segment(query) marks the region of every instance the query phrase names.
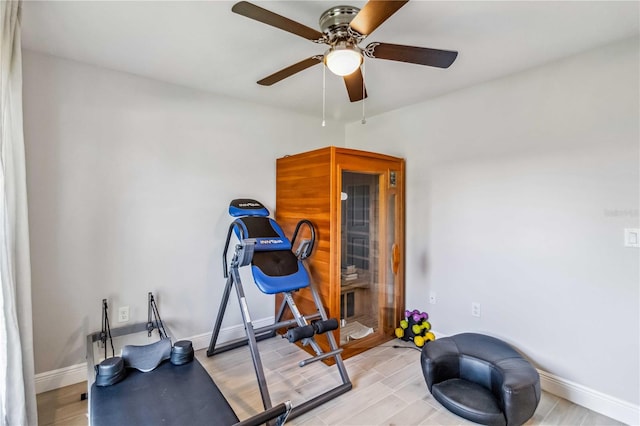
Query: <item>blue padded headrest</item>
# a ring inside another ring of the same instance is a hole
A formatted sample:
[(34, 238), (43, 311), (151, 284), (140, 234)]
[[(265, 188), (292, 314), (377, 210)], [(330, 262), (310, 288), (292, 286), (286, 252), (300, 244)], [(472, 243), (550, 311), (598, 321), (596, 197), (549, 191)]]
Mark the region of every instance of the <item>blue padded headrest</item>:
[(255, 200), (251, 199), (235, 199), (231, 201), (229, 208), (229, 214), (233, 217), (253, 216), (268, 217), (269, 215), (269, 210), (263, 205), (259, 202)]

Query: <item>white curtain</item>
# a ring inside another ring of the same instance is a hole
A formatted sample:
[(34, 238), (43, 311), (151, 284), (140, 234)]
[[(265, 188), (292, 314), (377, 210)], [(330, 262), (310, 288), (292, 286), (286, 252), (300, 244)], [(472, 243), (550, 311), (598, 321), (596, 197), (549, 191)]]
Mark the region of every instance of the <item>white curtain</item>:
[(0, 220), (0, 303), (2, 310), (0, 317), (0, 425), (7, 426), (37, 425), (37, 411), (35, 393), (32, 328), (31, 287), (28, 224), (22, 109), (22, 78), (20, 28), (21, 1), (0, 0)]

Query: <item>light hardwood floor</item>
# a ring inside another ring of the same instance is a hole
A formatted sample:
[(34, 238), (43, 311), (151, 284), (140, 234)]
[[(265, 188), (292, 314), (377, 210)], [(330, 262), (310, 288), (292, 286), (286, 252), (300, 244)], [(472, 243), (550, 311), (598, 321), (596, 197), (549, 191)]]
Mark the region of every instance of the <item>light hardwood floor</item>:
[[(394, 349), (397, 340), (372, 349), (345, 361), (353, 387), (351, 391), (287, 423), (293, 425), (468, 425), (474, 424), (447, 411), (428, 392), (420, 367), (420, 353), (413, 349)], [(296, 364), (310, 355), (283, 339), (278, 337), (258, 343), (273, 403), (289, 399), (295, 405), (327, 390), (340, 382), (337, 369), (317, 362), (301, 368)], [(207, 358), (204, 350), (196, 351), (196, 357), (212, 376), (241, 420), (261, 411), (261, 401), (248, 348), (243, 347)], [(87, 401), (80, 401), (80, 394), (87, 390), (84, 382), (37, 395), (39, 425), (87, 425)], [(620, 425), (621, 423), (545, 392), (536, 412), (526, 425)]]

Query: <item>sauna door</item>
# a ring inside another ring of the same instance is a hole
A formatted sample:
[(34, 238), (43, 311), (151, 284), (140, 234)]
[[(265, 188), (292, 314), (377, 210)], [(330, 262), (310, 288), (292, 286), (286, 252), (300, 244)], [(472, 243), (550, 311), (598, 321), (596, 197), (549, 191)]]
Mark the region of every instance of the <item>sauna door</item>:
[(341, 174), (341, 181), (340, 272), (341, 289), (340, 293), (341, 345), (379, 334), (385, 333), (393, 326), (397, 265), (394, 270), (394, 261), (398, 262), (398, 246), (395, 240), (396, 215), (395, 194), (395, 172), (386, 170), (378, 173), (343, 170)]

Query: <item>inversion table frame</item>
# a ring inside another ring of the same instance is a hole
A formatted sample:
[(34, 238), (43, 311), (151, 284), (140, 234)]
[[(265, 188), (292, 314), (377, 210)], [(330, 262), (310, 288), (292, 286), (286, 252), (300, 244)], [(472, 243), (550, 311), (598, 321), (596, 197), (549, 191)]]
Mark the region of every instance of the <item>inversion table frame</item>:
[[(277, 314), (274, 324), (257, 328), (253, 326), (238, 268), (251, 264), (256, 244), (256, 238), (246, 238), (245, 227), (236, 220), (230, 226), (223, 255), (223, 267), (226, 283), (207, 354), (208, 357), (248, 344), (255, 370), (263, 404), (265, 410), (271, 408), (271, 401), (257, 342), (275, 336), (278, 329), (309, 326), (310, 322), (316, 320), (325, 321), (329, 320), (318, 293), (311, 281), (303, 286), (309, 288), (318, 312), (306, 316), (301, 313), (293, 300), (292, 293), (295, 289), (280, 292), (284, 297)], [(327, 330), (326, 336), (330, 346), (330, 352), (323, 352), (313, 336), (302, 339), (303, 345), (311, 345), (317, 355), (299, 362), (299, 366), (302, 367), (311, 363), (333, 357), (341, 377), (341, 384), (299, 405), (293, 407), (289, 415), (290, 419), (301, 415), (350, 390), (352, 386), (341, 356), (342, 349), (338, 347), (332, 332)], [(229, 342), (216, 348), (217, 341), (232, 288), (235, 286), (246, 333), (246, 337)], [(313, 246), (314, 232), (312, 224), (307, 220), (302, 220), (297, 225), (291, 244), (294, 244), (300, 226), (305, 223), (310, 229), (313, 239), (303, 241), (295, 253), (300, 261), (308, 256)], [(241, 243), (237, 245), (227, 271), (227, 253), (231, 236), (234, 229)], [(293, 315), (294, 319), (282, 320), (287, 306)], [(305, 267), (304, 273), (309, 274)]]

